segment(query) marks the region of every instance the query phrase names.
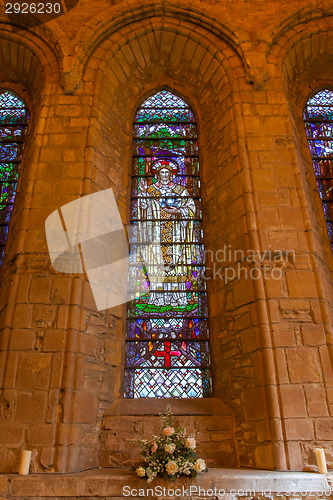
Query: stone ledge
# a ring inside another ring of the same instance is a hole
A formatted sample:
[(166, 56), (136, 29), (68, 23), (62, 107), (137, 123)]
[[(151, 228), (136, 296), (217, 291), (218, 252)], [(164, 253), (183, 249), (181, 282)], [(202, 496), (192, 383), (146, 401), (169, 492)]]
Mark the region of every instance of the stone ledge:
[(232, 412), (228, 406), (219, 398), (191, 398), (173, 399), (169, 398), (159, 399), (128, 399), (124, 398), (115, 401), (105, 412), (104, 416), (125, 415), (158, 415), (158, 413), (165, 413), (167, 405), (170, 404), (174, 415), (213, 415), (232, 416)]
[[(233, 500), (238, 497), (248, 498), (252, 497), (275, 498), (280, 499), (284, 496), (291, 497), (299, 495), (303, 498), (333, 498), (332, 493), (333, 471), (326, 475), (312, 473), (267, 471), (231, 469), (212, 469), (207, 473), (202, 473), (196, 478), (179, 478), (174, 481), (166, 481), (160, 478), (149, 484), (143, 479), (137, 478), (134, 472), (130, 472), (123, 469), (100, 468), (73, 474), (31, 474), (27, 476), (21, 476), (10, 474), (0, 475), (0, 499), (8, 499), (64, 499), (74, 499), (78, 498), (95, 499), (101, 498), (105, 499), (128, 498), (174, 498), (171, 496), (147, 492), (148, 487), (153, 492), (157, 487), (168, 489), (188, 489), (192, 486), (191, 495), (174, 496), (177, 498), (200, 498), (199, 487), (207, 492), (216, 488), (217, 493), (212, 496), (222, 500)], [(125, 495), (123, 490), (125, 486), (137, 492), (142, 489), (144, 494)], [(218, 490), (226, 492), (219, 495)]]

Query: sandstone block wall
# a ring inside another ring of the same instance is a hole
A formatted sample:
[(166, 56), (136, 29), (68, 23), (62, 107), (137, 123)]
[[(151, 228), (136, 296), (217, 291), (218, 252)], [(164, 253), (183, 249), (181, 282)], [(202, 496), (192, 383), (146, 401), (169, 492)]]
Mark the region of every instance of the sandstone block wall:
[[(150, 94), (164, 87), (180, 94), (194, 109), (198, 121), (206, 250), (211, 251), (207, 263), (211, 279), (218, 265), (222, 273), (244, 264), (240, 253), (254, 252), (258, 261), (246, 265), (248, 272), (258, 267), (257, 279), (249, 279), (244, 271), (229, 281), (215, 274), (208, 283), (214, 394), (228, 409), (228, 422), (234, 421), (232, 436), (239, 466), (298, 470), (314, 460), (314, 446), (325, 447), (330, 457), (332, 434), (332, 256), (301, 117), (307, 97), (319, 89), (332, 86), (332, 7), (324, 0), (232, 2), (225, 0), (151, 2), (100, 1), (92, 5), (81, 0), (68, 14), (31, 30), (13, 30), (5, 17), (0, 32), (0, 86), (20, 93), (30, 107), (32, 119), (1, 278), (0, 306), (1, 352), (0, 463), (3, 471), (14, 472), (22, 448), (34, 449), (36, 470), (72, 471), (98, 465), (101, 456), (111, 464), (105, 450), (116, 450), (124, 431), (132, 432), (134, 420), (117, 418), (123, 428), (113, 433), (108, 427), (120, 425), (105, 412), (123, 397), (125, 306), (98, 313), (85, 275), (61, 275), (52, 269), (46, 246), (44, 223), (48, 215), (62, 205), (87, 194), (112, 187), (125, 225), (129, 222), (132, 123), (136, 107)], [(225, 450), (224, 464), (235, 465), (234, 451)], [(221, 263), (215, 256), (225, 246), (232, 251)], [(146, 425), (144, 416), (139, 416), (139, 433)], [(277, 252), (284, 257), (276, 262)]]
[[(107, 410), (102, 423), (100, 461), (102, 467), (129, 467), (142, 458), (140, 454), (142, 450), (140, 445), (130, 442), (136, 439), (152, 439), (152, 435), (159, 435), (161, 430), (161, 418), (157, 414), (165, 414), (168, 399), (158, 401), (153, 405), (148, 405), (145, 400), (128, 400), (118, 401)], [(218, 399), (212, 398), (204, 400), (177, 400), (171, 401), (171, 409), (180, 425), (186, 429), (187, 434), (196, 431), (197, 449), (196, 447), (197, 456), (206, 460), (209, 467), (230, 466), (239, 467), (237, 443), (235, 437), (235, 417), (230, 414), (230, 410)]]

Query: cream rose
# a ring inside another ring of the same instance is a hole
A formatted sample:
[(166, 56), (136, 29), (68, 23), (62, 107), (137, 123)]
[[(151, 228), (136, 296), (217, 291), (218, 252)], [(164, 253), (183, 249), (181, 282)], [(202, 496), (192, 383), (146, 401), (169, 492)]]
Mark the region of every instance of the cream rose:
[(173, 443), (169, 444), (166, 444), (164, 448), (164, 450), (168, 453), (173, 453), (176, 448), (176, 445)]
[(157, 443), (154, 441), (153, 440), (151, 448), (151, 452), (153, 453), (157, 451), (158, 447)]
[(201, 472), (206, 469), (206, 464), (204, 460), (200, 458), (196, 460), (195, 465), (195, 469), (197, 472)]
[(196, 447), (196, 441), (192, 436), (191, 438), (187, 438), (185, 442), (186, 447), (190, 448), (191, 449), (195, 449)]
[(172, 427), (168, 427), (163, 429), (163, 434), (167, 436), (171, 436), (174, 432), (174, 428)]
[(144, 477), (146, 475), (145, 470), (143, 467), (139, 467), (136, 469), (136, 473), (138, 477)]
[(173, 475), (178, 472), (179, 468), (176, 462), (174, 461), (169, 461), (165, 466), (166, 470), (168, 474)]

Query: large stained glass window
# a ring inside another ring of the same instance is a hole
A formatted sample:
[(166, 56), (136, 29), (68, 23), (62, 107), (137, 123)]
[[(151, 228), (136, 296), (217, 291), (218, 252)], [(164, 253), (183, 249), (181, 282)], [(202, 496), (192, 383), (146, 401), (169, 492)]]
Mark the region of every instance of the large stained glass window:
[[(131, 286), (132, 292), (138, 285), (139, 280), (143, 280), (146, 292), (129, 303), (127, 321), (127, 346), (125, 388), (125, 397), (134, 398), (197, 398), (211, 395), (211, 380), (206, 288), (204, 276), (204, 255), (197, 130), (194, 114), (186, 102), (172, 93), (163, 90), (144, 101), (135, 115), (133, 142), (133, 168), (131, 202), (131, 223), (135, 230), (130, 240)], [(142, 266), (140, 276), (138, 263)]]
[(333, 249), (333, 91), (326, 89), (319, 92), (309, 99), (305, 107), (303, 116), (305, 123), (305, 127), (311, 154), (319, 191), (323, 206), (327, 227), (332, 249)]
[(14, 202), (19, 174), (20, 164), (22, 157), (29, 118), (28, 111), (24, 103), (15, 95), (7, 90), (0, 92), (0, 266), (2, 264), (9, 224)]

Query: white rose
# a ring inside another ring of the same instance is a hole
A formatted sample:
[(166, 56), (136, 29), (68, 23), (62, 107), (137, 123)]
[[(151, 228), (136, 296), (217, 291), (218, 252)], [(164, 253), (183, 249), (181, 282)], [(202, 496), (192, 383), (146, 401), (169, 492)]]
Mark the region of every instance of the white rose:
[(176, 462), (174, 461), (169, 461), (166, 465), (165, 467), (168, 474), (173, 475), (178, 472), (179, 468)]
[(176, 445), (172, 443), (170, 444), (166, 444), (164, 448), (164, 450), (168, 453), (173, 453), (176, 448)]
[(206, 469), (206, 464), (204, 460), (200, 458), (196, 460), (195, 465), (195, 469), (197, 472), (201, 472)]
[(185, 442), (185, 445), (189, 448), (191, 449), (195, 449), (196, 447), (196, 441), (192, 436), (191, 438), (187, 438)]
[(143, 467), (139, 467), (136, 469), (136, 473), (138, 477), (144, 477), (146, 473), (145, 474), (145, 469)]
[(174, 428), (172, 427), (167, 427), (163, 429), (163, 434), (167, 436), (171, 436), (174, 432)]

